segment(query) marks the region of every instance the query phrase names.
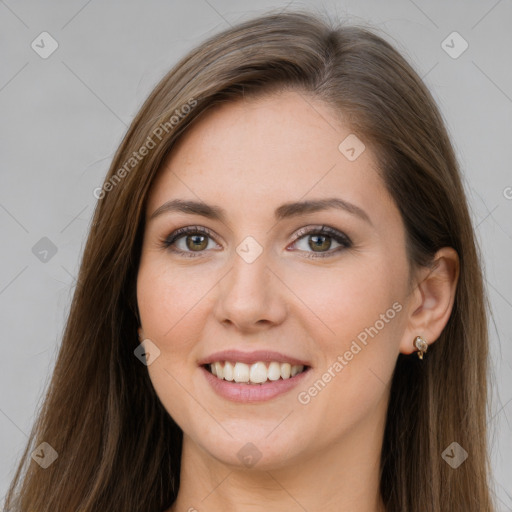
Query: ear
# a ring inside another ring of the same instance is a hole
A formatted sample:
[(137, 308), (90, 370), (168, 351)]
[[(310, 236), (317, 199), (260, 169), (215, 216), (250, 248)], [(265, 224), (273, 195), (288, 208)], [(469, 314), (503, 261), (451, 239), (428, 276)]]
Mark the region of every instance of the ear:
[(415, 286), (407, 309), (408, 313), (406, 328), (400, 346), (400, 352), (407, 354), (417, 351), (413, 343), (416, 336), (422, 336), (429, 345), (438, 339), (447, 323), (452, 311), (459, 274), (459, 258), (457, 252), (452, 247), (444, 247), (435, 254), (432, 266), (423, 268), (417, 273)]
[(139, 327), (137, 331), (138, 332), (139, 342), (142, 342), (144, 340), (144, 336), (143, 331), (141, 327)]

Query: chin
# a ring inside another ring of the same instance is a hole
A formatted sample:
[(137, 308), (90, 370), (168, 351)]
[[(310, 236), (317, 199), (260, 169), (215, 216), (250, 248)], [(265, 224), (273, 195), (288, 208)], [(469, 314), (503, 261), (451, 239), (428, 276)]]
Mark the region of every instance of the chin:
[(267, 471), (279, 469), (291, 464), (293, 459), (300, 457), (301, 448), (305, 446), (303, 437), (283, 431), (280, 436), (269, 434), (276, 425), (273, 421), (273, 427), (269, 428), (253, 429), (241, 428), (231, 437), (224, 432), (219, 438), (208, 437), (205, 443), (200, 443), (203, 449), (219, 462), (234, 469), (242, 469)]

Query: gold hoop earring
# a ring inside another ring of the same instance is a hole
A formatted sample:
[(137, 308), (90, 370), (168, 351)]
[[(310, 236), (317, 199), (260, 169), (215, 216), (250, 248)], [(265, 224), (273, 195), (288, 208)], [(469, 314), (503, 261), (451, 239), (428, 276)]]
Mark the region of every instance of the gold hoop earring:
[(425, 352), (426, 354), (428, 348), (428, 344), (426, 340), (422, 337), (421, 336), (417, 336), (414, 341), (414, 346), (418, 349), (417, 354), (419, 358), (419, 359), (423, 359), (423, 356)]

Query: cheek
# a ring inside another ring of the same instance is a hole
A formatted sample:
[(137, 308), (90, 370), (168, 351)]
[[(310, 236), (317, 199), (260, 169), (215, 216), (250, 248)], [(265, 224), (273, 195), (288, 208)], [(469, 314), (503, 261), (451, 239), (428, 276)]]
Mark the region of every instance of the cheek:
[(145, 335), (156, 342), (162, 351), (173, 352), (183, 350), (197, 338), (194, 332), (194, 328), (199, 329), (201, 324), (198, 319), (204, 307), (204, 298), (211, 286), (206, 273), (197, 268), (189, 269), (171, 268), (168, 262), (156, 260), (141, 264), (137, 281), (137, 298)]
[(322, 431), (322, 439), (318, 441), (327, 446), (348, 432), (361, 432), (362, 436), (374, 431), (377, 436), (379, 428), (378, 422), (387, 407), (387, 394), (397, 358), (404, 305), (399, 301), (403, 298), (395, 291), (394, 276), (371, 268), (357, 270), (355, 266), (350, 272), (336, 271), (316, 272), (314, 281), (303, 276), (293, 281), (298, 285), (294, 290), (309, 307), (302, 306), (303, 328), (309, 331), (314, 339), (313, 350), (318, 364), (315, 370), (315, 376), (295, 393), (297, 413), (295, 417), (301, 428), (300, 435), (304, 438), (315, 437)]
[[(293, 291), (301, 301), (296, 303), (302, 312), (297, 314), (303, 321), (302, 327), (314, 337), (314, 348), (318, 361), (317, 377), (322, 381), (309, 393), (307, 389), (302, 391), (323, 410), (320, 416), (328, 417), (334, 409), (329, 408), (334, 404), (353, 413), (348, 417), (356, 418), (381, 399), (387, 383), (391, 378), (398, 354), (404, 307), (402, 303), (400, 266), (377, 255), (361, 264), (362, 258), (348, 258), (336, 267), (322, 269), (316, 268), (306, 273), (288, 273), (285, 281), (294, 283)], [(336, 412), (331, 420), (336, 421)]]
[(201, 338), (201, 328), (205, 321), (205, 295), (213, 285), (193, 272), (175, 267), (171, 269), (169, 262), (156, 258), (152, 259), (148, 258), (140, 266), (137, 281), (137, 298), (144, 335), (158, 346), (160, 354), (147, 368), (151, 382), (159, 399), (169, 414), (177, 421), (181, 428), (188, 431), (192, 428), (189, 411), (190, 405), (190, 394), (197, 395), (190, 373), (195, 370), (197, 340)]
[(356, 338), (358, 334), (375, 325), (380, 334), (391, 331), (389, 327), (399, 315), (392, 305), (402, 297), (400, 284), (402, 277), (397, 270), (397, 265), (389, 261), (383, 261), (379, 254), (365, 259), (357, 255), (353, 255), (328, 268), (316, 267), (299, 271), (291, 267), (283, 272), (285, 282), (293, 283), (293, 292), (298, 300), (294, 301), (303, 313), (296, 312), (308, 323), (306, 329), (316, 331), (324, 343), (325, 353), (338, 352), (349, 346), (351, 340)]

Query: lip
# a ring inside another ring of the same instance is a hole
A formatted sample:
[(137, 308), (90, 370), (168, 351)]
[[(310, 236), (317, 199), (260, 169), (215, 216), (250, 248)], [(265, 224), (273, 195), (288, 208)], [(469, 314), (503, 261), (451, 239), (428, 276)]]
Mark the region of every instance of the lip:
[(218, 378), (207, 370), (203, 365), (200, 369), (204, 375), (207, 381), (218, 395), (233, 402), (239, 402), (246, 403), (267, 401), (285, 393), (291, 390), (300, 384), (309, 372), (310, 367), (301, 373), (284, 380), (280, 379), (276, 381), (268, 381), (262, 384), (254, 384), (238, 383), (230, 381), (226, 381)]
[(234, 349), (230, 349), (214, 353), (198, 361), (198, 366), (203, 366), (211, 363), (228, 361), (231, 362), (241, 362), (249, 365), (258, 362), (270, 362), (289, 363), (293, 365), (301, 365), (311, 367), (309, 362), (277, 352), (268, 350), (261, 350), (249, 352), (245, 352)]

